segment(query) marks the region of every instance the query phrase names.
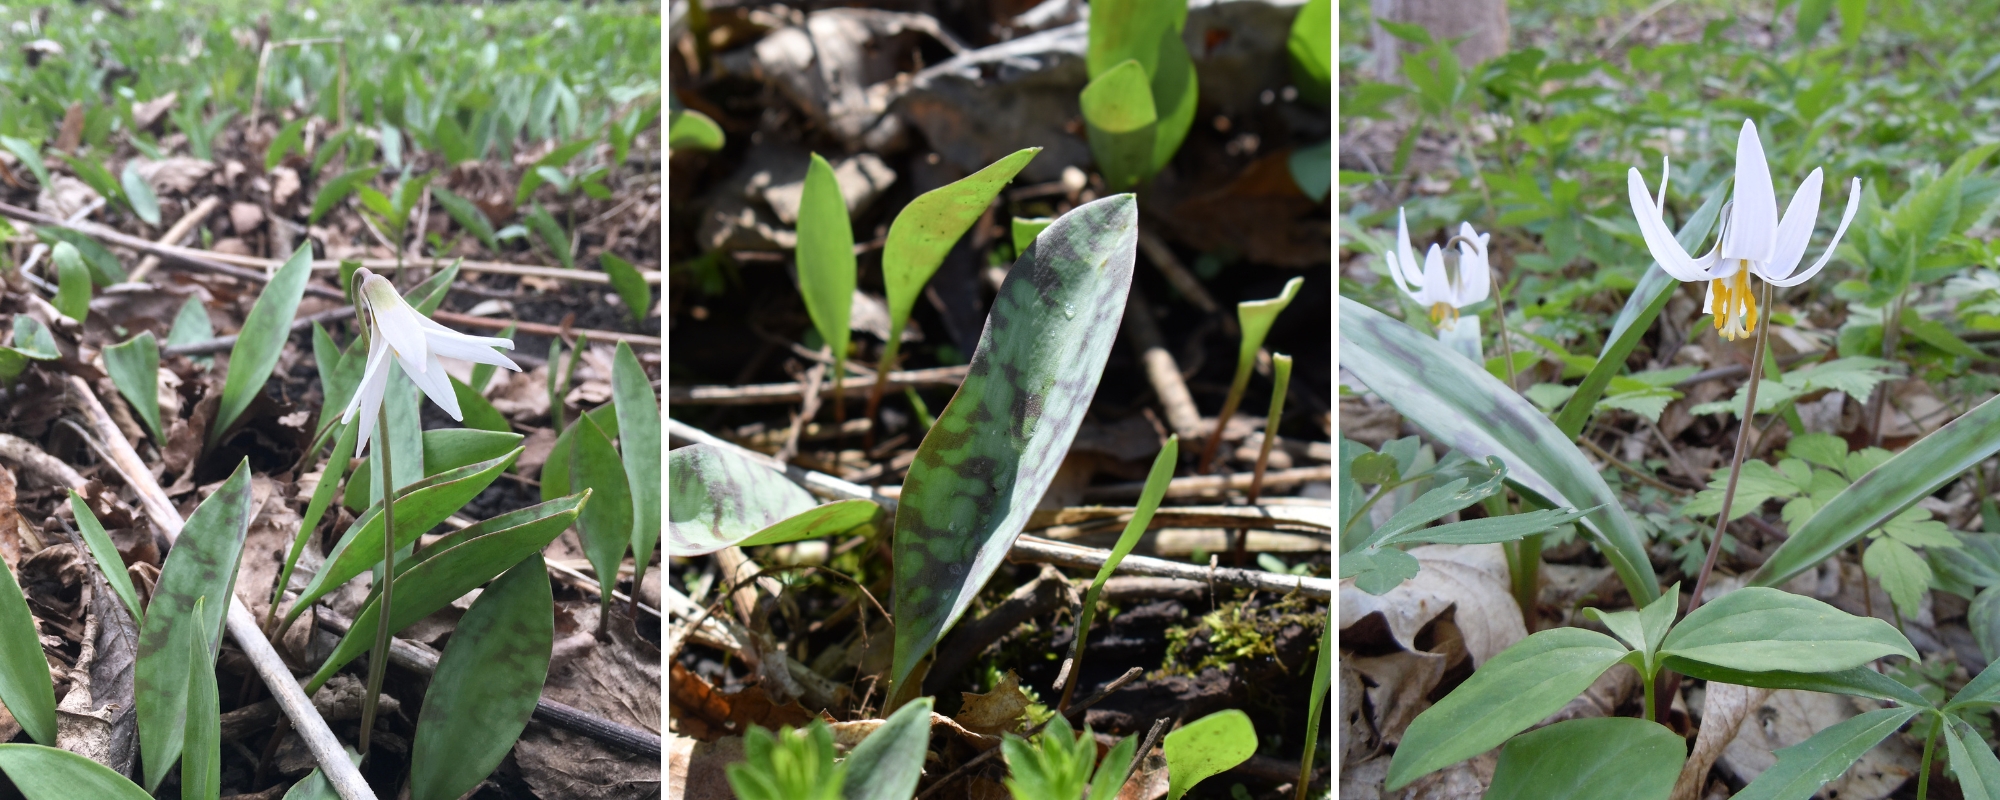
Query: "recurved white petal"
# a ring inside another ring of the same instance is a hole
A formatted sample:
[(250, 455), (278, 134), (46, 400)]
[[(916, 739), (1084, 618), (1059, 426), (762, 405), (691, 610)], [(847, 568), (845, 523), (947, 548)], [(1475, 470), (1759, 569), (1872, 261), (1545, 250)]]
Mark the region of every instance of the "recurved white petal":
[(1778, 223), (1775, 193), (1769, 168), (1754, 121), (1746, 119), (1739, 136), (1730, 235), (1722, 242), (1721, 257), (1725, 259), (1744, 259), (1760, 263), (1770, 262), (1775, 242), (1775, 232)]
[(1423, 276), (1423, 286), (1416, 301), (1423, 305), (1450, 302), (1450, 288), (1442, 249), (1436, 244), (1432, 244), (1426, 253)]
[(498, 342), (502, 346), (512, 345), (509, 340), (483, 337), (455, 336), (433, 332), (428, 340), (432, 355), (498, 366), (514, 371), (520, 371), (520, 367), (498, 351), (488, 342)]
[(1820, 257), (1811, 267), (1795, 275), (1780, 279), (1767, 279), (1772, 285), (1786, 287), (1798, 285), (1816, 274), (1828, 264), (1840, 241), (1857, 211), (1861, 193), (1861, 183), (1858, 177), (1851, 180), (1849, 201), (1833, 236)]
[(359, 420), (359, 428), (357, 432), (357, 456), (368, 449), (368, 444), (377, 419), (390, 374), (394, 367), (390, 362), (390, 348), (378, 337), (371, 339), (362, 381), (342, 418), (343, 423), (349, 423)]
[(398, 351), (395, 356), (402, 369), (419, 388), (435, 403), (445, 410), (457, 421), (463, 419), (447, 374), (434, 355), (426, 354), (421, 362), (416, 361), (403, 353)]
[(1660, 209), (1654, 205), (1643, 178), (1635, 167), (1628, 171), (1628, 195), (1642, 234), (1651, 255), (1671, 277), (1684, 282), (1706, 280), (1709, 276), (1680, 245), (1662, 219)]
[(1796, 269), (1806, 250), (1816, 221), (1823, 179), (1822, 169), (1815, 168), (1794, 195), (1776, 231), (1776, 240), (1771, 261), (1752, 270), (1766, 280), (1786, 278)]
[(1453, 301), (1454, 307), (1464, 307), (1481, 301), (1489, 297), (1491, 279), (1486, 244), (1490, 239), (1490, 234), (1479, 236), (1469, 224), (1462, 223), (1460, 235), (1465, 239), (1460, 242), (1459, 281)]

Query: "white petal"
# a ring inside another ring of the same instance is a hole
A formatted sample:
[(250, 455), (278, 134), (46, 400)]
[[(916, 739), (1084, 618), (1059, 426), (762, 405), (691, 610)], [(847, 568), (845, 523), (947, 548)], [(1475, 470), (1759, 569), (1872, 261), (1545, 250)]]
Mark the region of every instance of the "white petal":
[(1725, 259), (1744, 259), (1761, 263), (1770, 262), (1778, 223), (1776, 202), (1770, 171), (1754, 122), (1746, 119), (1740, 134), (1737, 153), (1736, 176), (1729, 238), (1722, 242), (1721, 257)]
[(1711, 281), (1705, 290), (1705, 298), (1702, 310), (1702, 314), (1713, 314), (1714, 302), (1715, 296), (1714, 285)]
[(1390, 276), (1399, 289), (1414, 300), (1418, 297), (1419, 287), (1410, 285), (1414, 281), (1420, 281), (1420, 277), (1415, 276), (1416, 266), (1413, 261), (1406, 266), (1400, 253), (1409, 250), (1406, 221), (1401, 225), (1401, 246), (1385, 251), (1383, 255)]
[(465, 339), (480, 339), (484, 337), (453, 337), (432, 333), (428, 339), (432, 355), (504, 367), (513, 371), (520, 371), (520, 367), (489, 345), (482, 343), (465, 341)]
[(1459, 283), (1453, 303), (1455, 307), (1464, 307), (1484, 300), (1489, 296), (1491, 286), (1490, 267), (1484, 245), (1486, 237), (1478, 236), (1469, 224), (1462, 224), (1461, 234), (1467, 241), (1460, 242)]
[(1770, 263), (1761, 266), (1754, 272), (1767, 279), (1788, 277), (1798, 265), (1806, 250), (1816, 221), (1823, 178), (1822, 170), (1815, 168), (1794, 195), (1777, 229), (1775, 246)]
[(1664, 211), (1664, 205), (1670, 179), (1670, 161), (1668, 157), (1663, 154), (1662, 175), (1662, 184), (1660, 188), (1656, 202), (1656, 205), (1663, 215)]
[(1426, 254), (1424, 265), (1424, 284), (1418, 302), (1425, 305), (1429, 305), (1450, 301), (1448, 278), (1442, 250), (1437, 244), (1432, 244)]
[(434, 356), (425, 355), (423, 363), (413, 363), (412, 359), (399, 352), (395, 356), (406, 375), (434, 402), (452, 414), (454, 419), (463, 420), (458, 410), (455, 394), (450, 385), (448, 377), (436, 360)]
[(432, 334), (447, 336), (457, 340), (486, 346), (510, 350), (514, 350), (513, 339), (501, 337), (487, 337), (467, 334), (445, 326), (428, 317), (417, 315), (418, 324)]
[(362, 380), (343, 418), (343, 422), (350, 422), (358, 418), (360, 424), (357, 434), (357, 456), (366, 451), (377, 419), (389, 377), (394, 367), (388, 363), (389, 347), (378, 338), (372, 340)]
[(1828, 264), (1844, 233), (1857, 211), (1861, 192), (1861, 183), (1858, 177), (1852, 180), (1850, 188), (1850, 198), (1841, 220), (1831, 240), (1818, 260), (1809, 268), (1803, 272), (1783, 279), (1768, 279), (1775, 286), (1787, 287), (1798, 285), (1813, 276)]
[(1406, 211), (1399, 207), (1398, 217), (1399, 221), (1398, 229), (1397, 252), (1401, 266), (1404, 271), (1404, 281), (1420, 288), (1422, 284), (1422, 277), (1418, 270), (1418, 262), (1415, 257), (1415, 252), (1412, 246), (1407, 224)]
[(406, 365), (414, 363), (420, 366), (410, 371), (414, 376), (427, 361), (428, 348), (425, 330), (418, 321), (424, 318), (399, 298), (394, 303), (370, 304), (377, 335), (384, 339)]
[(1652, 256), (1670, 276), (1685, 283), (1709, 279), (1705, 269), (1698, 266), (1667, 228), (1658, 208), (1654, 206), (1642, 176), (1635, 167), (1628, 171), (1628, 195), (1643, 237)]

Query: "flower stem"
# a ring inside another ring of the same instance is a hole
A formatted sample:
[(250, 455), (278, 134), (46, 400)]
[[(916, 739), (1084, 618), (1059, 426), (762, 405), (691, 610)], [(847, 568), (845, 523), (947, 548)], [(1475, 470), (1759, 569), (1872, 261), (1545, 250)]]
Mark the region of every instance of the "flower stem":
[(1921, 760), (1917, 793), (1917, 800), (1926, 800), (1928, 784), (1935, 747), (1941, 728), (1942, 718), (1933, 714), (1932, 723), (1925, 739), (1925, 744)]
[(386, 403), (378, 408), (378, 419), (376, 431), (376, 455), (380, 465), (384, 528), (384, 559), (377, 622), (376, 640), (371, 652), (365, 693), (362, 699), (362, 713), (359, 749), (364, 755), (368, 751), (379, 695), (386, 670), (387, 657), (393, 631), (391, 620), (391, 595), (395, 572), (396, 537), (393, 510), (396, 489), (392, 477), (387, 407)]
[(1644, 718), (1648, 721), (1658, 721), (1656, 710), (1656, 680), (1650, 677), (1642, 677), (1642, 683), (1644, 690)]
[(1689, 614), (1701, 605), (1706, 584), (1718, 558), (1745, 459), (1750, 447), (1749, 437), (1757, 401), (1758, 390), (1763, 378), (1764, 355), (1769, 340), (1771, 303), (1771, 285), (1767, 282), (1763, 287), (1763, 295), (1750, 365), (1748, 386), (1736, 444), (1715, 531), (1688, 605)]

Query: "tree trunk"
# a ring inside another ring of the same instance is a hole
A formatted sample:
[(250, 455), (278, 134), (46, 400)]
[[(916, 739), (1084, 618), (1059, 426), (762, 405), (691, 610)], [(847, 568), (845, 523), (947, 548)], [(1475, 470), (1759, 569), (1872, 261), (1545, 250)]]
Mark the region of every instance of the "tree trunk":
[[(1445, 41), (1459, 39), (1455, 52), (1464, 68), (1468, 69), (1479, 63), (1506, 53), (1509, 48), (1511, 29), (1505, 0), (1370, 0), (1375, 19), (1419, 25), (1429, 31), (1434, 39)], [(1374, 26), (1374, 67), (1378, 80), (1398, 82), (1403, 80), (1402, 57), (1419, 48), (1390, 34), (1378, 24)]]

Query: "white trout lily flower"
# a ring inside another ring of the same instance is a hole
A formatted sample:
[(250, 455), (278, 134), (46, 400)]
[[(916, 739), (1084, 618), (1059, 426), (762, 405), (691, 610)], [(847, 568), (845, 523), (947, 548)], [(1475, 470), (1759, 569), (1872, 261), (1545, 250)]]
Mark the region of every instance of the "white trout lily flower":
[(357, 315), (367, 330), (368, 350), (361, 384), (342, 415), (343, 424), (359, 419), (357, 454), (366, 449), (375, 425), (391, 373), (391, 357), (421, 390), (456, 421), (464, 419), (453, 388), (439, 356), (493, 365), (519, 372), (520, 367), (493, 348), (514, 349), (511, 339), (466, 335), (442, 326), (417, 311), (405, 301), (392, 282), (363, 268), (355, 272)]
[(1794, 274), (1806, 251), (1818, 215), (1823, 175), (1816, 167), (1799, 188), (1780, 220), (1769, 167), (1754, 122), (1746, 119), (1739, 136), (1733, 200), (1714, 249), (1697, 259), (1679, 245), (1662, 216), (1669, 170), (1664, 158), (1662, 184), (1657, 203), (1651, 196), (1637, 167), (1627, 173), (1630, 201), (1651, 255), (1669, 275), (1683, 282), (1706, 281), (1710, 284), (1703, 312), (1713, 314), (1716, 326), (1725, 339), (1734, 339), (1754, 333), (1758, 311), (1749, 280), (1752, 274), (1779, 288), (1798, 285), (1824, 269), (1857, 211), (1862, 188), (1859, 177), (1852, 179), (1848, 204), (1833, 237), (1818, 260), (1808, 269)]
[(1389, 272), (1398, 287), (1416, 303), (1429, 307), (1432, 321), (1440, 330), (1449, 331), (1456, 325), (1460, 309), (1484, 300), (1489, 296), (1491, 280), (1487, 251), (1490, 234), (1477, 234), (1468, 223), (1461, 223), (1460, 234), (1447, 243), (1447, 247), (1455, 244), (1460, 250), (1456, 271), (1448, 271), (1443, 249), (1434, 243), (1429, 249), (1421, 266), (1416, 262), (1407, 224), (1406, 213), (1400, 209), (1397, 248), (1385, 254)]

